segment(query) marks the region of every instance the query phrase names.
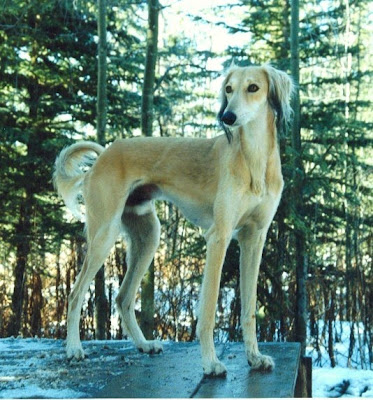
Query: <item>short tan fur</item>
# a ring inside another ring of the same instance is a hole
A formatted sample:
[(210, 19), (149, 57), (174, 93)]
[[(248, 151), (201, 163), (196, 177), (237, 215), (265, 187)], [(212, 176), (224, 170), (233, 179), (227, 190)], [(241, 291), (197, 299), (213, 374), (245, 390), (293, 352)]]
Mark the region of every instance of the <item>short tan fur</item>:
[[(290, 99), (292, 91), (292, 81), (285, 73), (266, 65), (258, 67), (230, 67), (222, 84), (221, 97), (222, 106), (218, 116), (227, 134), (210, 139), (162, 138), (136, 138), (116, 141), (106, 149), (92, 142), (79, 142), (63, 150), (56, 161), (54, 177), (55, 185), (68, 206), (78, 215), (77, 196), (82, 191), (86, 209), (87, 255), (69, 298), (67, 346), (67, 357), (80, 359), (84, 357), (79, 335), (79, 323), (81, 307), (90, 283), (107, 257), (119, 234), (123, 233), (127, 241), (128, 269), (116, 300), (124, 328), (142, 352), (157, 353), (163, 349), (160, 342), (146, 340), (136, 320), (134, 308), (136, 292), (159, 244), (160, 226), (154, 207), (154, 199), (166, 199), (179, 207), (189, 220), (207, 230), (205, 234), (207, 246), (206, 263), (200, 297), (197, 332), (201, 346), (203, 371), (207, 375), (221, 376), (226, 374), (226, 367), (217, 359), (213, 339), (213, 332), (221, 273), (227, 247), (234, 236), (240, 244), (240, 266), (241, 320), (247, 359), (253, 369), (271, 370), (274, 366), (273, 359), (259, 353), (256, 335), (256, 290), (259, 267), (266, 235), (279, 203), (283, 186), (280, 158), (277, 140), (277, 131), (282, 122), (287, 122), (290, 116)], [(97, 154), (98, 158), (87, 172), (82, 172), (80, 165), (92, 165), (91, 153)]]

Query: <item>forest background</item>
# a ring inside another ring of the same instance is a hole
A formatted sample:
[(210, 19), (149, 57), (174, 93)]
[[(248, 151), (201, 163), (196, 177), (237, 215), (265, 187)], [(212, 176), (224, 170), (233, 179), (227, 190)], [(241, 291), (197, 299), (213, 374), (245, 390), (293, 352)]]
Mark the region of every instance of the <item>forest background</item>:
[[(318, 353), (327, 350), (332, 367), (336, 362), (336, 345), (347, 332), (349, 336), (347, 364), (358, 363), (361, 368), (372, 368), (373, 354), (372, 312), (373, 298), (372, 253), (372, 149), (371, 77), (373, 69), (370, 44), (372, 27), (369, 22), (372, 12), (370, 1), (310, 1), (300, 5), (299, 33), (301, 146), (297, 151), (289, 135), (282, 135), (280, 143), (285, 181), (284, 194), (265, 246), (258, 287), (258, 337), (260, 341), (290, 341), (296, 339), (297, 266), (297, 234), (301, 231), (307, 293), (307, 345)], [(53, 189), (51, 179), (54, 159), (63, 147), (81, 139), (97, 140), (97, 4), (86, 0), (56, 0), (42, 1), (2, 0), (0, 4), (0, 194), (2, 209), (0, 220), (0, 337), (15, 336), (64, 338), (66, 334), (67, 299), (85, 253), (83, 226), (69, 215)], [(165, 0), (161, 5), (157, 61), (155, 71), (153, 136), (213, 137), (221, 133), (217, 121), (219, 83), (222, 72), (233, 60), (240, 65), (258, 64), (269, 61), (277, 68), (290, 72), (290, 2), (286, 0), (238, 0), (230, 4), (223, 2), (189, 3)], [(196, 309), (205, 256), (205, 243), (200, 230), (192, 225), (170, 203), (158, 203), (157, 207), (162, 226), (161, 244), (154, 261), (154, 336), (162, 339), (196, 340)], [(106, 142), (141, 135), (141, 98), (146, 60), (147, 1), (113, 0), (107, 3), (107, 93)], [(114, 305), (115, 296), (126, 272), (125, 245), (119, 240), (105, 264), (105, 292), (100, 294), (103, 299), (104, 331), (98, 334), (95, 318), (100, 301), (93, 281), (84, 306), (81, 321), (81, 338), (121, 338), (123, 334)], [(229, 248), (224, 267), (217, 314), (216, 337), (220, 341), (242, 339), (239, 323), (238, 246), (234, 241)], [(136, 311), (142, 319), (140, 293)], [(301, 169), (295, 170), (294, 160), (301, 160)], [(226, 39), (219, 39), (218, 34), (223, 31)]]

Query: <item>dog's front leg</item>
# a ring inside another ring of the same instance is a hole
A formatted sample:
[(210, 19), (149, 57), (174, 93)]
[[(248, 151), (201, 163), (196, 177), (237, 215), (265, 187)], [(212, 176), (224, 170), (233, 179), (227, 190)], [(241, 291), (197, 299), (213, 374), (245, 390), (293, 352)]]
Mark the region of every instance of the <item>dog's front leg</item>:
[(213, 331), (215, 323), (215, 313), (219, 290), (221, 276), (221, 272), (227, 247), (229, 243), (230, 239), (226, 234), (219, 232), (213, 227), (206, 236), (207, 244), (207, 248), (206, 263), (201, 291), (199, 309), (199, 316), (197, 328), (197, 334), (200, 340), (202, 359), (202, 363), (204, 374), (210, 376), (226, 376), (226, 368), (223, 363), (217, 359), (213, 338)]
[(261, 370), (272, 370), (274, 367), (274, 362), (271, 357), (263, 355), (259, 352), (256, 333), (256, 311), (257, 289), (257, 283), (261, 258), (267, 231), (267, 229), (258, 229), (255, 224), (242, 228), (237, 237), (240, 247), (240, 282), (241, 304), (241, 322), (243, 333), (245, 348), (248, 362), (252, 369)]

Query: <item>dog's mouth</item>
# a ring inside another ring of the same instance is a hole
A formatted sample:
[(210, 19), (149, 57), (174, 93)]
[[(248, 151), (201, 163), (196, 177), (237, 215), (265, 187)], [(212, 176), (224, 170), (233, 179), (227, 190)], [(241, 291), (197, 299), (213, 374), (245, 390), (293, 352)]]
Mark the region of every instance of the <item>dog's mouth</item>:
[(225, 133), (229, 142), (231, 142), (233, 136), (231, 130), (231, 128), (237, 128), (245, 124), (250, 121), (252, 115), (251, 111), (238, 116), (234, 113), (230, 111), (225, 111), (221, 116), (219, 119), (220, 126), (221, 126)]
[(227, 112), (228, 115), (225, 116), (226, 113), (223, 114), (221, 120), (222, 118), (222, 123), (229, 129), (230, 127), (235, 128), (245, 125), (251, 121), (253, 121), (252, 120), (254, 116), (254, 111), (250, 110), (239, 114), (238, 115), (232, 112)]
[(219, 123), (225, 134), (229, 143), (231, 143), (233, 136), (231, 131), (227, 125), (219, 118)]
[(224, 114), (225, 116), (226, 112), (220, 116), (219, 117), (218, 119), (220, 127), (222, 128), (224, 132), (226, 137), (227, 137), (228, 143), (231, 143), (233, 138), (232, 131), (228, 127), (232, 125), (227, 124), (226, 119), (224, 119)]
[(236, 128), (246, 124), (246, 123), (250, 121), (251, 117), (251, 112), (248, 112), (238, 115), (230, 111), (225, 111), (221, 118), (221, 122), (229, 129), (229, 127)]

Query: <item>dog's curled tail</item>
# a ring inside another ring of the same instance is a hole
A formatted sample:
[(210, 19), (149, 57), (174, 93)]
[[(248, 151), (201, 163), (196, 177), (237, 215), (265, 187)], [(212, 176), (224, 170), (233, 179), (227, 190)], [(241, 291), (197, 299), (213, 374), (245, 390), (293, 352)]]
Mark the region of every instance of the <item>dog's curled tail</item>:
[(56, 159), (53, 177), (53, 182), (55, 188), (75, 217), (81, 219), (81, 214), (78, 201), (78, 196), (81, 191), (83, 180), (88, 168), (94, 164), (95, 160), (94, 153), (98, 156), (104, 151), (104, 147), (96, 143), (88, 141), (82, 141), (65, 148), (61, 152)]

